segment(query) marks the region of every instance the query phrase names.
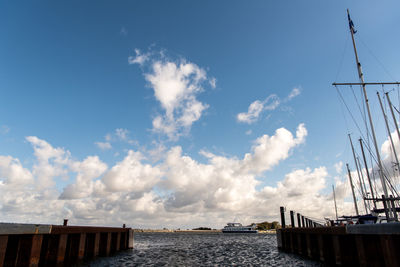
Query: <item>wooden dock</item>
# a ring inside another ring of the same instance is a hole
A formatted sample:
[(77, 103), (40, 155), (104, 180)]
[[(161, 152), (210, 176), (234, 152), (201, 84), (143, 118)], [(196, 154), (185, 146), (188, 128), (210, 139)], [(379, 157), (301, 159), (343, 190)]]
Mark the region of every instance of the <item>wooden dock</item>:
[(98, 256), (108, 256), (118, 251), (133, 248), (133, 230), (129, 228), (74, 226), (67, 226), (65, 221), (63, 225), (45, 225), (23, 224), (0, 223), (0, 267), (7, 266), (67, 266), (85, 260), (96, 258)]
[(320, 261), (329, 266), (335, 265), (342, 266), (400, 266), (400, 223), (396, 222), (391, 223), (373, 224), (349, 224), (345, 226), (324, 226), (316, 224), (310, 220), (310, 223), (305, 223), (304, 220), (298, 220), (298, 224), (295, 228), (294, 213), (290, 212), (291, 222), (290, 228), (285, 225), (285, 219), (281, 207), (282, 228), (277, 230), (277, 240), (278, 248), (283, 251), (300, 255), (315, 260)]

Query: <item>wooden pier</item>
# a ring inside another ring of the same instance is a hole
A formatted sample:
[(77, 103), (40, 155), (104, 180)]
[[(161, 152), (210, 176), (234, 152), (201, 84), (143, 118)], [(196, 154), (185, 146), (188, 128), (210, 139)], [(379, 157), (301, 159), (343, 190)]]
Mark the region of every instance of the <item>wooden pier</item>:
[(118, 251), (133, 248), (133, 230), (130, 228), (126, 228), (75, 226), (67, 226), (65, 221), (63, 225), (44, 225), (22, 224), (0, 223), (0, 267), (7, 266), (67, 266), (85, 260), (96, 258), (98, 256), (108, 256)]
[[(333, 265), (346, 266), (400, 266), (400, 223), (364, 224), (357, 224), (342, 226), (324, 226), (311, 223), (301, 225), (300, 219), (299, 224), (295, 227), (294, 219), (291, 219), (293, 225), (286, 227), (284, 220), (282, 222), (282, 228), (277, 230), (277, 240), (278, 248), (285, 252), (294, 253), (315, 260), (320, 261), (329, 266)], [(293, 214), (291, 211), (291, 218), (294, 218)]]

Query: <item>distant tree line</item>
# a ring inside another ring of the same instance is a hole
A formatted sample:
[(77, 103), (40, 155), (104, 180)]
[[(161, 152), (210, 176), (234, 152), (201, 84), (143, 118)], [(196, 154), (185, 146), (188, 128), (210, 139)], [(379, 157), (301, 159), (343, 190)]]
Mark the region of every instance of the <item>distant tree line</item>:
[(200, 227), (196, 228), (191, 229), (193, 230), (211, 230), (211, 228), (205, 227)]
[(265, 221), (267, 222), (257, 223), (257, 230), (268, 230), (281, 228), (281, 226), (278, 221), (269, 222)]

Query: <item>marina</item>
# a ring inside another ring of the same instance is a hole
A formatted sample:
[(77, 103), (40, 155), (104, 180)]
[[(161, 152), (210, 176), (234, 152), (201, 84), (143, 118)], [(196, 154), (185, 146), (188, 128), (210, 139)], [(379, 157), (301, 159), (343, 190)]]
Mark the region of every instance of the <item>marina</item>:
[[(294, 217), (294, 212), (290, 211), (291, 226), (285, 225), (285, 220), (282, 221), (282, 228), (277, 230), (277, 246), (282, 251), (297, 254), (329, 265), (350, 266), (400, 266), (400, 256), (398, 252), (400, 248), (400, 223), (366, 224), (351, 224), (340, 226), (331, 226), (319, 225), (311, 220), (306, 218), (308, 223), (295, 222)], [(281, 217), (285, 219), (285, 213), (281, 210)]]
[[(373, 145), (368, 142), (372, 140), (359, 139), (363, 165), (354, 147), (350, 132), (348, 136), (356, 171), (351, 172), (348, 162), (346, 164), (347, 172), (353, 200), (355, 214), (338, 216), (335, 192), (333, 185), (333, 196), (336, 218), (332, 219), (326, 218), (318, 222), (297, 213), (297, 224), (295, 220), (294, 211), (290, 210), (290, 226), (286, 225), (285, 207), (280, 207), (281, 220), (282, 228), (277, 230), (277, 245), (280, 250), (304, 256), (311, 259), (320, 261), (328, 265), (353, 266), (400, 266), (400, 256), (398, 252), (400, 248), (399, 197), (395, 179), (400, 171), (400, 166), (387, 116), (378, 89), (376, 93), (384, 119), (391, 150), (391, 166), (385, 165), (378, 145), (366, 87), (380, 85), (387, 102), (387, 106), (392, 115), (392, 123), (395, 127), (393, 135), (397, 134), (400, 141), (400, 132), (393, 109), (398, 110), (391, 103), (389, 93), (384, 91), (384, 86), (391, 85), (399, 85), (399, 82), (365, 82), (363, 73), (359, 59), (356, 45), (354, 24), (347, 9), (348, 21), (359, 79), (359, 83), (333, 83), (341, 99), (352, 117), (355, 124), (357, 124), (337, 86), (359, 86), (363, 96), (364, 118), (366, 133), (362, 133), (359, 127), (359, 135), (372, 137)], [(371, 169), (368, 168), (364, 147), (367, 147), (372, 165)], [(361, 201), (357, 201), (357, 189), (361, 196)], [(379, 192), (375, 180), (379, 180)], [(373, 180), (370, 176), (374, 176), (374, 172), (378, 174)], [(364, 208), (359, 208), (360, 204)]]
[[(0, 267), (79, 266), (282, 266), (400, 266), (400, 98), (398, 34), (400, 2), (382, 4), (371, 0), (361, 3), (342, 0), (329, 4), (314, 0), (310, 2), (254, 1), (247, 3), (226, 0), (197, 2), (155, 1), (94, 2), (89, 1), (5, 3), (2, 52), (0, 114), (5, 114), (0, 122)], [(366, 43), (381, 52), (374, 54)]]

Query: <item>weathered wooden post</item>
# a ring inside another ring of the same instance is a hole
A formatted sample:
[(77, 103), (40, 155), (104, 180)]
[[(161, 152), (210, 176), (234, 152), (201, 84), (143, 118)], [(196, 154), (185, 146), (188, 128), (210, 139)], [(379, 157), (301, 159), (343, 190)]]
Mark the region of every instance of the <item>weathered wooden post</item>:
[(394, 200), (393, 195), (390, 195), (390, 201), (392, 209), (394, 215), (395, 221), (398, 221), (398, 217), (396, 209)]
[(64, 219), (63, 226), (67, 226), (68, 220), (69, 219)]
[(386, 200), (385, 195), (382, 195), (382, 200), (384, 208), (386, 219), (388, 223), (390, 219), (389, 217), (389, 214)]
[(285, 220), (284, 207), (280, 207), (281, 220), (281, 224), (282, 228), (285, 228)]
[(301, 224), (300, 214), (298, 212), (297, 215), (298, 227), (302, 227)]
[(128, 248), (131, 249), (132, 249), (134, 244), (134, 240), (133, 229), (129, 229), (129, 230), (128, 234), (129, 238)]
[(0, 235), (0, 267), (3, 264), (6, 254), (7, 245), (8, 241), (8, 235)]
[(293, 229), (295, 226), (294, 213), (295, 212), (291, 210), (290, 213), (291, 223)]
[(306, 227), (305, 223), (305, 219), (303, 215), (301, 215), (302, 225), (304, 227)]
[(61, 264), (64, 262), (66, 249), (67, 243), (68, 234), (60, 234), (59, 237), (58, 242), (57, 246), (58, 244), (56, 255), (56, 264)]

